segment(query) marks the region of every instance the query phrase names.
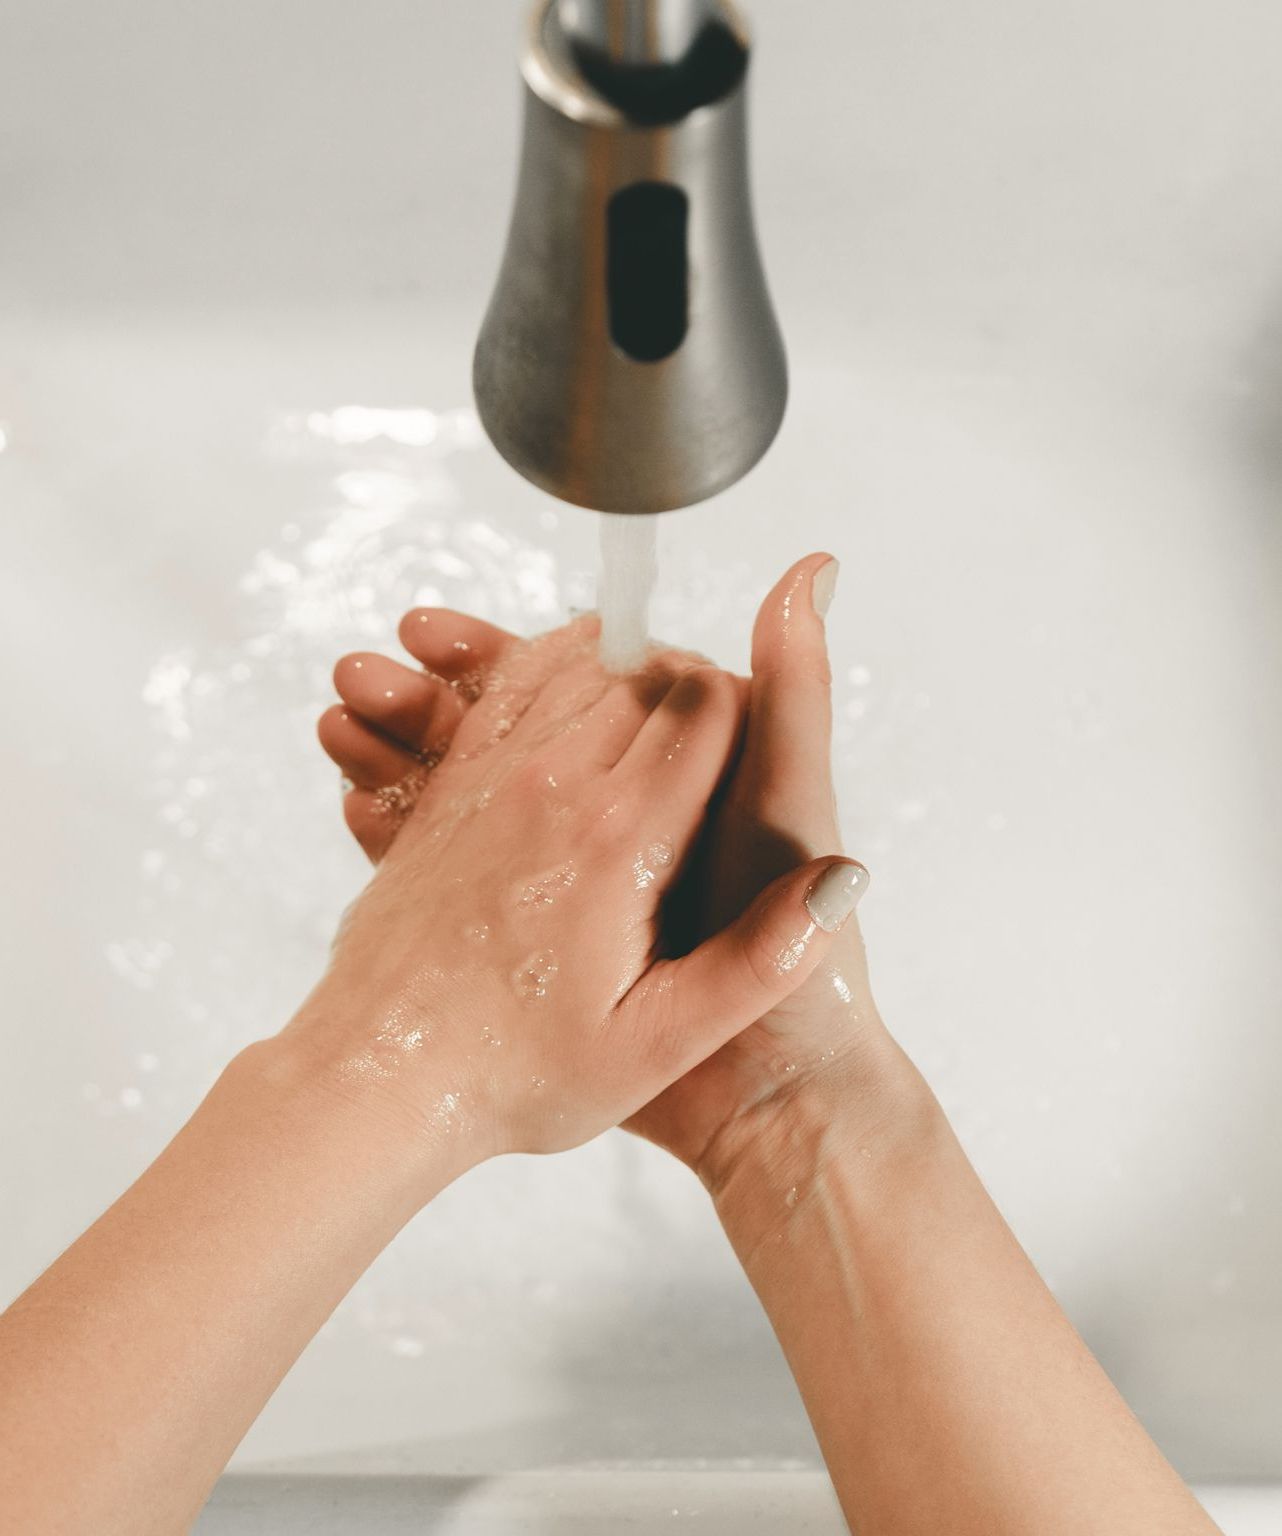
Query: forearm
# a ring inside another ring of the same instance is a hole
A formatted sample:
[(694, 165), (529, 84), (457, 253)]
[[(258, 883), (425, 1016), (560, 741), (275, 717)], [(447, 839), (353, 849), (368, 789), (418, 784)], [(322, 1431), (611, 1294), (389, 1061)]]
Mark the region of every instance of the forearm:
[(719, 1212), (789, 1358), (852, 1529), (884, 1536), (1023, 1536), (1119, 1536), (1127, 1532), (1204, 1533), (1215, 1529), (1127, 1408), (1054, 1301), (982, 1187), (933, 1098), (911, 1068), (898, 1057), (877, 1089), (826, 1084), (798, 1094), (790, 1111), (739, 1153), (717, 1195)]
[(421, 1203), (438, 1161), (438, 1188), (456, 1171), (429, 1145), (407, 1160), (398, 1127), (382, 1125), (360, 1098), (315, 1075), (290, 1046), (274, 1041), (252, 1048), (231, 1064), (187, 1125), (137, 1183), (0, 1318), (0, 1500), (13, 1527), (33, 1536), (64, 1532), (166, 1536), (188, 1528), (229, 1456), (297, 1356), (355, 1280)]

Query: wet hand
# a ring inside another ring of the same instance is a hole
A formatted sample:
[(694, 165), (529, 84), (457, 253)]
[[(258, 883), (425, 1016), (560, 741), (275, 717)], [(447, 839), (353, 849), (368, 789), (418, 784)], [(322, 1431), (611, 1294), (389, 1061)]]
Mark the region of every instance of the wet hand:
[[(632, 1118), (628, 1127), (668, 1149), (694, 1168), (715, 1192), (750, 1142), (794, 1135), (794, 1115), (823, 1124), (856, 1112), (876, 1114), (883, 1085), (911, 1068), (881, 1023), (870, 989), (866, 956), (857, 921), (848, 922), (802, 984)], [(700, 870), (698, 918), (691, 939), (733, 920), (763, 886), (824, 850), (842, 847), (831, 770), (831, 678), (824, 619), (835, 590), (837, 562), (824, 553), (799, 560), (765, 597), (754, 626), (744, 746), (714, 819)], [(862, 896), (868, 872), (855, 865), (853, 899)], [(806, 1101), (823, 1100), (815, 1114)]]
[[(677, 960), (660, 958), (662, 905), (684, 869), (741, 727), (741, 690), (724, 671), (659, 658), (642, 673), (614, 680), (595, 661), (592, 623), (582, 622), (482, 661), (451, 643), (433, 677), (404, 670), (389, 687), (385, 658), (348, 658), (338, 670), (345, 697), (363, 688), (382, 700), (384, 714), (322, 722), (322, 740), (348, 724), (367, 734), (360, 745), (394, 755), (373, 762), (348, 797), (349, 821), (388, 832), (377, 874), (344, 923), (330, 971), (292, 1028), (329, 1078), (468, 1162), (506, 1150), (547, 1151), (575, 1145), (627, 1117), (794, 990), (828, 949), (852, 866), (827, 857), (793, 869), (743, 913)], [(428, 651), (431, 626), (410, 615), (404, 627)], [(412, 686), (420, 708), (392, 714)], [(352, 753), (343, 766), (363, 772)]]

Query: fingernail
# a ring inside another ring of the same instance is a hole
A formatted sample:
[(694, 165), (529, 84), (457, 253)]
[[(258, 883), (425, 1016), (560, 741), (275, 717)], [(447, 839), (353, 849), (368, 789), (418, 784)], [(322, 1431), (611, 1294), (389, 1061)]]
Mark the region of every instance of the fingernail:
[(829, 867), (812, 886), (805, 899), (806, 908), (817, 925), (825, 932), (835, 932), (841, 928), (855, 910), (869, 881), (868, 871), (861, 865), (851, 862), (843, 862)]
[(812, 580), (812, 601), (815, 609), (821, 618), (827, 616), (835, 591), (840, 567), (837, 559), (831, 558), (817, 570)]

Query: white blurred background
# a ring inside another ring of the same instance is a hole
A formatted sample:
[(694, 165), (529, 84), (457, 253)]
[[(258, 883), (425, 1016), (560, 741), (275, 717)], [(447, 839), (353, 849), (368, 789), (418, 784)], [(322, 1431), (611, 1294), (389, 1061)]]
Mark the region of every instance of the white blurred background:
[[(1010, 1220), (1143, 1420), (1189, 1477), (1282, 1476), (1282, 179), (1282, 10), (1261, 0), (906, 0), (889, 6), (755, 0), (754, 145), (759, 225), (795, 374), (789, 422), (761, 469), (715, 503), (664, 520), (657, 628), (741, 666), (754, 602), (794, 555), (827, 546), (844, 562), (833, 619), (841, 790), (850, 846), (874, 871), (864, 917), (883, 1012), (930, 1077)], [(412, 600), (447, 601), (532, 631), (593, 600), (594, 520), (520, 483), (479, 438), (469, 407), (469, 352), (500, 253), (517, 152), (516, 0), (312, 1), (0, 0), (0, 766), (7, 814), (0, 882), (0, 1301), (17, 1293), (158, 1150), (235, 1047), (282, 1024), (323, 962), (328, 931), (364, 876), (340, 828), (336, 777), (310, 738), (334, 657), (355, 643), (391, 646), (394, 617)], [(618, 1134), (571, 1157), (490, 1165), (446, 1194), (368, 1275), (282, 1389), (240, 1453), (242, 1464), (305, 1460), (463, 1470), (627, 1460), (810, 1462), (814, 1445), (773, 1343), (692, 1179)]]

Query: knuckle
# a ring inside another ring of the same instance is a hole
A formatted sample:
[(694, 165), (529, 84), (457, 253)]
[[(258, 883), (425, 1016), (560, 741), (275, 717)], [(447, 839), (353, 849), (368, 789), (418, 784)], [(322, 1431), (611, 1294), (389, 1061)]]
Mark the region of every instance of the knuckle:
[(553, 788), (555, 776), (548, 755), (541, 751), (533, 751), (520, 760), (513, 769), (513, 780), (518, 789), (526, 796), (543, 797)]

